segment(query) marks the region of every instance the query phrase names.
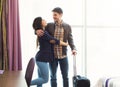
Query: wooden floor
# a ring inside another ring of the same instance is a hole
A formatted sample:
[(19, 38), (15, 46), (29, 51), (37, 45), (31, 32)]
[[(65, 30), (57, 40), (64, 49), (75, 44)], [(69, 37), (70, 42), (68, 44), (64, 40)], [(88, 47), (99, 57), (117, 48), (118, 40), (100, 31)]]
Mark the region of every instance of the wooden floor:
[(21, 71), (4, 71), (4, 73), (2, 74), (0, 74), (0, 87), (27, 87), (27, 85), (24, 77), (24, 73)]

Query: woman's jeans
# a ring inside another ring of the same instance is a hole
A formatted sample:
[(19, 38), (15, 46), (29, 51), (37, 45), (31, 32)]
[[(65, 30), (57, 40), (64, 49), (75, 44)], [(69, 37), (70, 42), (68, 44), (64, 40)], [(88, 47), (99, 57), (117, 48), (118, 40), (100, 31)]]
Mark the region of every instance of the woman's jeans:
[(57, 75), (58, 62), (60, 64), (60, 68), (63, 80), (63, 87), (69, 87), (69, 83), (68, 74), (68, 58), (67, 57), (63, 59), (56, 59), (52, 62), (49, 63), (51, 75), (51, 87), (57, 87), (57, 80), (56, 73)]
[(43, 82), (44, 83), (47, 83), (49, 78), (49, 76), (48, 63), (46, 62), (41, 62), (37, 61), (36, 64), (37, 62), (38, 70), (38, 78), (34, 80), (31, 81), (31, 85), (37, 85), (37, 87), (42, 87)]

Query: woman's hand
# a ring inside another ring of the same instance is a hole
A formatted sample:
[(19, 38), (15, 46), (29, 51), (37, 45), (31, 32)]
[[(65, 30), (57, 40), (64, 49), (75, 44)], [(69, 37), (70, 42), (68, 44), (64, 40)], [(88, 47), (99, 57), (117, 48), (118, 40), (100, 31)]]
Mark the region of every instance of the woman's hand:
[(35, 31), (37, 36), (41, 37), (42, 36), (44, 35), (44, 31), (41, 29), (39, 29)]
[(50, 43), (55, 44), (57, 42), (54, 40), (50, 40)]

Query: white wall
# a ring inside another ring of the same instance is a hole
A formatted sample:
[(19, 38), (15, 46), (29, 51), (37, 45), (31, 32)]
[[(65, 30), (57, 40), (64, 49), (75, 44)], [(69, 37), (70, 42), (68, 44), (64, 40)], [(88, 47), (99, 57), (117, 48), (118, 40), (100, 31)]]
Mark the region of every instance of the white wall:
[(19, 4), (20, 14), (20, 21), (21, 35), (22, 50), (22, 56), (23, 66), (23, 70), (25, 70), (26, 66), (26, 65), (28, 62), (28, 60), (32, 57), (34, 57), (36, 48), (36, 36), (35, 38), (34, 32), (32, 26), (33, 16), (31, 8), (32, 10), (32, 0), (19, 0)]

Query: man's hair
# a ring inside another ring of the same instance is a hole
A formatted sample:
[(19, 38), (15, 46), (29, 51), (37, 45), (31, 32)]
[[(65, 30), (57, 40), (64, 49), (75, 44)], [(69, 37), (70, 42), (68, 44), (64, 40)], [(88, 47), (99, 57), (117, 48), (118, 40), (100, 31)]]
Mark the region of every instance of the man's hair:
[(63, 14), (63, 12), (61, 8), (59, 7), (57, 7), (53, 9), (52, 12), (56, 12), (60, 14)]

